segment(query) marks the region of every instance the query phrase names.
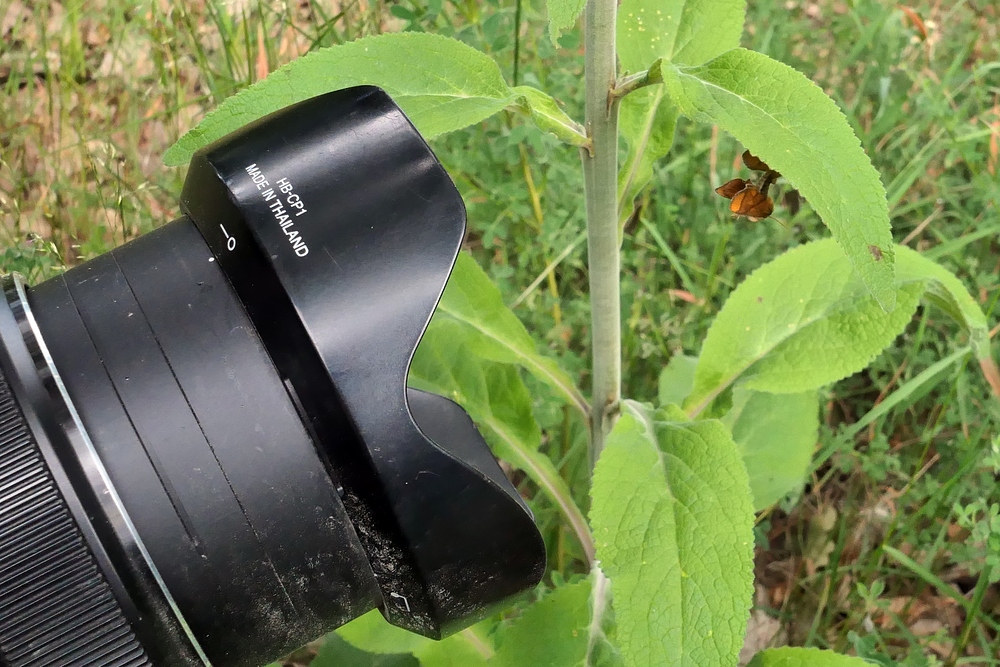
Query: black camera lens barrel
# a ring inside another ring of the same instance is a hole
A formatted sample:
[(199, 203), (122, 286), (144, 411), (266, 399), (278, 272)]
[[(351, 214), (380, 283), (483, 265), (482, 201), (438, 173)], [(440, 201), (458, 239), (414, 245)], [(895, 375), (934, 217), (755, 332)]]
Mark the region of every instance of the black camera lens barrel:
[[(378, 596), (365, 553), (300, 416), (229, 283), (193, 223), (182, 218), (32, 289), (29, 295), (70, 395), (75, 401), (114, 485), (139, 528), (184, 621), (211, 662), (231, 663), (235, 655), (274, 657), (377, 605)], [(264, 664), (254, 657), (246, 665)]]
[[(408, 363), (440, 296), (465, 232), (464, 205), (450, 180), (418, 133), (384, 91), (360, 87), (313, 98), (260, 120), (195, 154), (182, 197), (184, 217), (31, 289), (8, 277), (0, 315), (0, 370), (10, 386), (0, 388), (0, 544), (22, 545), (0, 554), (0, 663), (18, 667), (157, 664), (255, 667), (377, 606), (392, 623), (436, 638), (465, 626), (538, 581), (544, 568), (544, 548), (529, 513), (463, 410), (447, 399), (405, 387)], [(73, 546), (72, 569), (31, 570), (49, 562), (48, 537)], [(54, 490), (38, 507), (46, 520), (27, 518), (28, 487)]]
[[(141, 548), (114, 492), (73, 407), (38, 330), (19, 279), (11, 275), (3, 278), (3, 299), (0, 305), (0, 471), (0, 647), (4, 664), (14, 667), (75, 664), (151, 665), (132, 627), (138, 618), (114, 560), (96, 534), (90, 514), (107, 521), (119, 520), (121, 539), (112, 544), (124, 550)], [(85, 464), (67, 469), (57, 452), (75, 452), (74, 460)], [(103, 501), (107, 506), (96, 512), (94, 505)], [(141, 553), (131, 561), (138, 565), (143, 561)]]

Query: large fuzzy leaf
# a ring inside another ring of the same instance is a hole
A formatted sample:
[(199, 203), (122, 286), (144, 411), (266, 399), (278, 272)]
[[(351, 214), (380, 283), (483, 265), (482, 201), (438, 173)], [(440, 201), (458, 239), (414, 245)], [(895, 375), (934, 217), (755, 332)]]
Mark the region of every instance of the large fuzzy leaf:
[(425, 137), (431, 137), (474, 124), (505, 108), (514, 98), (497, 65), (486, 55), (454, 39), (426, 33), (398, 33), (373, 36), (312, 52), (280, 68), (261, 81), (227, 99), (164, 154), (165, 164), (184, 164), (197, 149), (248, 123), (291, 104), (331, 91), (363, 84), (377, 85), (391, 95)]
[(911, 317), (925, 288), (922, 280), (897, 286), (894, 292), (898, 307), (886, 314), (866, 288), (848, 260), (831, 239), (799, 246), (753, 272), (731, 295), (715, 319), (702, 346), (693, 391), (685, 403), (692, 413), (698, 413), (718, 394), (738, 381), (750, 389), (774, 393), (800, 393), (827, 385), (866, 367), (903, 329)]
[(584, 145), (586, 141), (582, 128), (565, 114), (549, 95), (527, 86), (509, 87), (495, 62), (487, 55), (457, 40), (434, 34), (408, 32), (378, 35), (314, 51), (276, 70), (267, 77), (224, 101), (164, 154), (164, 162), (169, 165), (185, 164), (196, 150), (253, 121), (292, 104), (335, 90), (361, 85), (374, 85), (383, 88), (404, 111), (424, 137), (430, 138), (472, 125), (508, 107), (524, 113), (540, 127), (575, 145)]
[(573, 27), (585, 7), (587, 0), (546, 0), (549, 23), (549, 33), (552, 40), (556, 41), (562, 33)]
[(904, 329), (922, 296), (928, 295), (969, 331), (972, 342), (988, 340), (985, 317), (955, 275), (911, 250), (895, 246), (901, 268), (895, 284), (896, 310), (887, 314), (873, 298), (831, 238), (797, 247), (756, 270), (730, 296), (712, 324), (704, 342), (695, 375), (694, 389), (685, 404), (691, 414), (700, 413), (715, 396), (736, 383), (753, 390), (781, 394), (805, 392), (827, 385), (864, 368)]
[(734, 441), (740, 448), (749, 479), (756, 512), (767, 508), (791, 492), (801, 489), (815, 449), (819, 427), (819, 397), (815, 390), (794, 394), (776, 394), (740, 389), (734, 392), (732, 409), (722, 420), (731, 427)]
[(882, 307), (889, 312), (894, 307), (896, 294), (894, 279), (895, 254), (891, 236), (886, 195), (878, 175), (839, 108), (821, 89), (797, 71), (762, 54), (743, 49), (733, 49), (704, 64), (690, 67), (662, 64), (662, 74), (668, 94), (686, 116), (722, 127), (778, 172), (803, 194), (825, 223)]
[(517, 317), (504, 305), (501, 294), (471, 256), (463, 252), (459, 257), (439, 306), (439, 313), (461, 322), (476, 331), (480, 335), (469, 339), (469, 352), (482, 358), (504, 363), (519, 365), (550, 387), (562, 398), (586, 415), (588, 408), (587, 403), (565, 371), (552, 359), (539, 354), (535, 342)]
[(700, 64), (739, 46), (745, 15), (745, 0), (622, 0), (617, 14), (616, 39), (620, 63), (625, 70), (634, 73), (648, 68), (659, 58), (672, 62), (693, 65)]
[[(412, 656), (410, 664), (417, 663), (422, 667), (485, 667), (493, 649), (484, 635), (475, 627), (453, 635), (441, 641), (435, 641), (390, 625), (377, 610), (373, 610), (336, 630), (336, 637), (356, 648), (371, 654), (387, 654), (398, 660), (407, 655)], [(324, 660), (321, 664), (325, 667), (337, 667), (345, 663)], [(384, 667), (395, 667), (403, 662), (387, 662)], [(382, 662), (376, 662), (371, 667), (382, 667)]]
[(748, 665), (748, 667), (871, 667), (872, 663), (860, 658), (847, 656), (828, 651), (810, 648), (788, 647), (773, 649), (767, 649), (757, 654)]
[(689, 422), (675, 409), (650, 414), (642, 407), (629, 401), (608, 439), (593, 474), (591, 517), (600, 565), (612, 581), (613, 604), (617, 625), (616, 636), (625, 664), (673, 667), (698, 667), (734, 664), (743, 640), (752, 594), (752, 506), (748, 481), (738, 450), (725, 427), (718, 421)]
[(587, 653), (589, 637), (588, 630), (591, 618), (590, 583), (588, 579), (577, 583), (564, 585), (550, 592), (529, 608), (507, 628), (503, 631), (497, 653), (489, 663), (489, 667), (523, 667), (527, 665), (553, 667), (579, 667), (583, 665)]

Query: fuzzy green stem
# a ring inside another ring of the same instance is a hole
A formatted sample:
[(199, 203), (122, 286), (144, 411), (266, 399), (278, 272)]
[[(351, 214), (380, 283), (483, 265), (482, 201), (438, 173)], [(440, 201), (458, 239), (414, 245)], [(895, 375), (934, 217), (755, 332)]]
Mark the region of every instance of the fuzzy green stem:
[(581, 150), (585, 180), (593, 360), (593, 390), (591, 408), (591, 433), (590, 462), (592, 467), (596, 463), (619, 408), (621, 387), (620, 251), (617, 218), (617, 201), (618, 99), (609, 95), (616, 82), (615, 22), (617, 0), (587, 0), (585, 19), (585, 120), (593, 147)]
[(602, 627), (605, 613), (607, 610), (611, 583), (600, 567), (595, 565), (592, 569), (591, 578), (592, 585), (591, 600), (591, 621), (588, 632), (588, 642), (585, 656), (584, 667), (591, 667), (594, 663), (596, 645), (603, 631)]

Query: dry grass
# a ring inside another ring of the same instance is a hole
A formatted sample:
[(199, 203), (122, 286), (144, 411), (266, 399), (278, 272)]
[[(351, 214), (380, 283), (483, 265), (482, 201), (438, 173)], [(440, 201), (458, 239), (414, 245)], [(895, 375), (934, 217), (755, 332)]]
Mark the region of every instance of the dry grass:
[(242, 0), (224, 3), (198, 2), (173, 3), (165, 0), (137, 3), (71, 0), (67, 2), (10, 0), (0, 8), (0, 183), (4, 244), (22, 242), (32, 235), (52, 240), (67, 265), (99, 253), (174, 217), (183, 170), (163, 167), (158, 156), (221, 99), (319, 44), (328, 44), (361, 34), (382, 22), (381, 4), (369, 9), (365, 3), (307, 2), (273, 5)]

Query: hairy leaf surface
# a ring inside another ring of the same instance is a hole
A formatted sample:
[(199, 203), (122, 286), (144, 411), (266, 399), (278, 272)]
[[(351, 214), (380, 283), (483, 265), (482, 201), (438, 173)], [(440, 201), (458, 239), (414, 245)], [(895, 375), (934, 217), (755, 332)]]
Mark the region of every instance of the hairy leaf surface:
[(774, 394), (737, 388), (733, 396), (733, 407), (722, 420), (731, 428), (734, 440), (740, 448), (752, 491), (755, 512), (767, 508), (791, 492), (801, 489), (817, 443), (819, 427), (819, 397), (815, 390), (794, 394)]
[(824, 92), (801, 73), (762, 54), (736, 48), (700, 66), (684, 67), (664, 64), (662, 71), (667, 92), (684, 114), (699, 121), (719, 125), (777, 171), (803, 194), (826, 224), (883, 308), (890, 311), (895, 305), (894, 272), (895, 261), (885, 191), (878, 176), (840, 109)]
[(817, 389), (860, 370), (893, 341), (909, 321), (924, 290), (924, 279), (899, 284), (894, 292), (899, 305), (887, 314), (870, 294), (832, 238), (796, 247), (753, 272), (730, 296), (710, 327), (700, 354), (694, 389), (685, 404), (694, 413), (700, 412), (712, 398), (737, 381), (750, 389), (775, 393), (795, 393)]
[(548, 593), (503, 631), (496, 655), (489, 663), (490, 667), (522, 667), (528, 665), (544, 665), (548, 667), (576, 667), (584, 665), (589, 637), (588, 632), (591, 616), (591, 587), (589, 579), (577, 583), (564, 585)]
[(428, 138), (467, 127), (498, 112), (514, 101), (515, 97), (495, 62), (484, 54), (454, 39), (427, 33), (406, 32), (373, 36), (312, 52), (278, 69), (267, 77), (224, 101), (164, 154), (164, 163), (171, 165), (185, 164), (197, 149), (257, 119), (291, 104), (328, 92), (352, 86), (369, 84), (381, 87), (396, 101), (421, 133)]
[(622, 415), (610, 435), (593, 474), (591, 517), (600, 565), (611, 580), (617, 639), (625, 664), (688, 667), (734, 664), (743, 640), (752, 594), (752, 508), (749, 485), (739, 452), (725, 427), (716, 420), (689, 422), (674, 408), (650, 414), (641, 406), (626, 401)]
[(574, 26), (586, 4), (586, 0), (547, 0), (546, 4), (548, 13), (550, 37), (554, 43), (561, 34)]
[(880, 308), (830, 238), (797, 247), (756, 270), (730, 296), (713, 323), (704, 342), (696, 372), (694, 389), (685, 404), (695, 414), (724, 389), (737, 382), (749, 389), (774, 393), (794, 393), (817, 389), (862, 369), (902, 331), (925, 293), (970, 331), (971, 340), (989, 340), (985, 317), (958, 279), (944, 268), (899, 245), (894, 247), (902, 266), (896, 280), (897, 309), (888, 314)]
[(745, 0), (622, 0), (617, 14), (616, 41), (621, 65), (627, 72), (635, 73), (648, 68), (660, 57), (670, 62), (698, 65), (739, 46), (745, 15)]
[(437, 311), (470, 327), (479, 333), (477, 337), (469, 339), (469, 352), (483, 359), (519, 365), (550, 387), (571, 405), (587, 414), (587, 403), (566, 372), (562, 370), (554, 360), (539, 354), (534, 341), (523, 325), (503, 302), (500, 292), (471, 256), (461, 252)]
[(788, 647), (773, 649), (767, 649), (757, 654), (748, 665), (748, 667), (871, 667), (871, 663), (860, 658), (842, 655), (831, 651), (810, 648)]

